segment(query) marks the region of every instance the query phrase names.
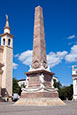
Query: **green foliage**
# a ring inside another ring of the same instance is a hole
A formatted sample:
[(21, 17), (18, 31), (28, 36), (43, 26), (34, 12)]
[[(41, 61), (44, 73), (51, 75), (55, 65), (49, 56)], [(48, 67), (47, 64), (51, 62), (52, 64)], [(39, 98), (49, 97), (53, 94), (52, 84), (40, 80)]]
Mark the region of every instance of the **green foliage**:
[(13, 93), (18, 93), (20, 96), (21, 90), (21, 89), (18, 84), (18, 80), (15, 78), (13, 78)]
[(62, 85), (60, 82), (56, 82), (55, 78), (54, 80), (54, 87), (59, 89), (63, 86)]
[(72, 100), (73, 94), (73, 85), (72, 84), (69, 86), (64, 86), (63, 88), (59, 89), (59, 97), (63, 100), (69, 99), (67, 100)]
[(62, 100), (67, 100), (65, 99), (72, 100), (73, 94), (73, 85), (72, 84), (69, 86), (61, 86), (63, 85), (59, 82), (54, 81), (54, 87), (57, 88), (58, 88), (59, 96)]

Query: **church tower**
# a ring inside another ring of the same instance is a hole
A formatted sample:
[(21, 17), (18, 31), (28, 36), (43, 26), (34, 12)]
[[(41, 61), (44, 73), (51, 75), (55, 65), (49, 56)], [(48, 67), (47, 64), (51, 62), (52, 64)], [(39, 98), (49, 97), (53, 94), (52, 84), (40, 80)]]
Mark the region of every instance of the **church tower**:
[(2, 89), (6, 89), (7, 94), (10, 96), (12, 96), (12, 78), (13, 64), (13, 38), (14, 36), (10, 34), (10, 30), (11, 30), (9, 26), (8, 15), (6, 15), (6, 23), (4, 28), (4, 32), (5, 33), (1, 34), (1, 46), (4, 48), (3, 53), (3, 57), (2, 55), (3, 59), (3, 61), (2, 59), (4, 66), (2, 69), (3, 69), (2, 80)]

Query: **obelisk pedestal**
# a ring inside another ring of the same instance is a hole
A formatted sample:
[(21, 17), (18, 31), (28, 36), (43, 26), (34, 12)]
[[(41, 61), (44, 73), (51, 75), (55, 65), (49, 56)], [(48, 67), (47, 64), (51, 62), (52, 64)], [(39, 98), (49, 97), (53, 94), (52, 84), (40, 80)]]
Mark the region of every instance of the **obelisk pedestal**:
[(34, 34), (33, 49), (32, 66), (29, 71), (25, 73), (27, 75), (28, 81), (28, 87), (24, 89), (23, 90), (21, 96), (21, 97), (17, 103), (16, 104), (33, 105), (43, 105), (41, 106), (48, 105), (58, 105), (56, 104), (60, 105), (65, 104), (58, 98), (58, 94), (57, 89), (53, 88), (52, 83), (51, 85), (52, 78), (54, 74), (55, 73), (50, 72), (49, 68), (48, 70), (46, 55), (45, 38), (44, 32), (44, 28), (43, 17), (42, 8), (39, 6), (35, 8), (35, 15), (34, 30)]

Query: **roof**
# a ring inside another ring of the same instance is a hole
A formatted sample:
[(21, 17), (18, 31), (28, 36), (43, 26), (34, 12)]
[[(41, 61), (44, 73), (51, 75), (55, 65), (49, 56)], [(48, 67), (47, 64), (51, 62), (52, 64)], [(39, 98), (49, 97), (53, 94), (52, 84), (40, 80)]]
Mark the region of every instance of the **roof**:
[(27, 79), (22, 79), (18, 80), (18, 82), (21, 81), (25, 81)]
[(1, 37), (5, 35), (8, 35), (13, 38), (15, 36), (9, 33), (4, 33), (0, 35)]

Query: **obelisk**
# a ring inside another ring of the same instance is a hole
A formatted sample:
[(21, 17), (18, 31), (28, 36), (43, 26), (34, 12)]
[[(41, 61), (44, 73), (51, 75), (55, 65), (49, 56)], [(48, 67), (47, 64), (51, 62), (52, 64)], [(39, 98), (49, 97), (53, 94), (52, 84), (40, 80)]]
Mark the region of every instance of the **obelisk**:
[[(28, 77), (29, 82), (28, 87), (35, 88), (40, 87), (41, 85), (41, 79), (44, 79), (44, 83), (42, 83), (46, 86), (44, 87), (51, 87), (51, 84), (52, 76), (55, 74), (51, 72), (48, 70), (46, 55), (46, 51), (45, 40), (44, 29), (43, 16), (43, 12), (41, 7), (39, 6), (35, 8), (35, 13), (34, 28), (34, 34), (33, 47), (33, 51), (32, 62), (32, 66), (29, 71), (30, 72), (25, 73)], [(41, 75), (45, 77), (43, 78), (41, 78)]]
[(63, 104), (63, 102), (58, 98), (58, 94), (57, 89), (53, 88), (52, 83), (51, 85), (52, 78), (54, 74), (55, 73), (50, 72), (50, 71), (47, 65), (46, 53), (45, 38), (44, 31), (43, 14), (42, 8), (39, 6), (35, 8), (35, 14), (34, 29), (34, 33), (33, 48), (32, 65), (32, 66), (29, 71), (25, 73), (27, 76), (27, 80), (28, 84), (26, 89), (25, 87), (22, 92), (21, 97), (17, 103), (17, 104), (32, 105), (50, 105)]
[(40, 68), (41, 66), (41, 65), (45, 68), (47, 68), (47, 64), (46, 53), (45, 41), (44, 28), (43, 17), (42, 8), (39, 6), (35, 8), (35, 15), (34, 30), (34, 36), (33, 47), (33, 51), (32, 64), (32, 68), (37, 69), (35, 68)]

